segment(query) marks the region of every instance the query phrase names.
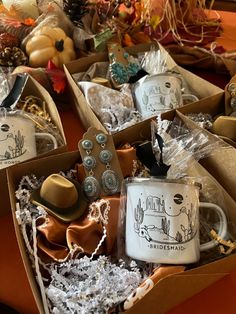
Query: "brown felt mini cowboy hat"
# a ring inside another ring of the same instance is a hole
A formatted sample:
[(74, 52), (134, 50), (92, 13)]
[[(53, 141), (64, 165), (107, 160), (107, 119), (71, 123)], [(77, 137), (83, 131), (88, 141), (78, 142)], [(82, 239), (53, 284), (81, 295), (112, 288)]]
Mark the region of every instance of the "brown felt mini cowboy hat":
[(87, 206), (87, 201), (83, 193), (82, 189), (80, 185), (77, 181), (66, 178), (59, 174), (52, 174), (46, 178), (39, 189), (33, 191), (31, 195), (31, 202), (36, 205), (40, 205), (50, 214), (65, 222), (69, 222), (78, 219), (84, 212)]

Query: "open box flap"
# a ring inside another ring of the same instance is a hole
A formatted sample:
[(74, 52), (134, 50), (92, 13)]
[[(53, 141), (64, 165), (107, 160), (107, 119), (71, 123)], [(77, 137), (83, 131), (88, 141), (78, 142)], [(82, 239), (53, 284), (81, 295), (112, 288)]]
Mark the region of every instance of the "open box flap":
[(193, 274), (189, 275), (180, 273), (182, 274), (169, 276), (159, 281), (147, 295), (134, 305), (131, 309), (127, 311), (127, 314), (141, 314), (145, 313), (152, 314), (162, 314), (196, 294), (222, 278), (227, 275), (227, 273), (213, 274)]

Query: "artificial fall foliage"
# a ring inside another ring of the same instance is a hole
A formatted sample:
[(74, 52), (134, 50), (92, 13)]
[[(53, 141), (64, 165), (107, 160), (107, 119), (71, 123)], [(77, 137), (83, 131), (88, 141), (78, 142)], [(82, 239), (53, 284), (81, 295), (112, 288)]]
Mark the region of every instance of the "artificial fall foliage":
[[(214, 19), (208, 15), (208, 9), (212, 8), (213, 0), (207, 9), (206, 0), (190, 0), (188, 1), (178, 0), (98, 0), (93, 3), (94, 16), (96, 20), (95, 27), (92, 31), (94, 33), (100, 33), (108, 27), (114, 32), (114, 35), (118, 33), (122, 39), (122, 43), (126, 46), (130, 46), (141, 43), (146, 43), (152, 40), (157, 40), (163, 44), (168, 44), (176, 42), (182, 45), (186, 43), (190, 45), (203, 45), (214, 40), (221, 32), (221, 24), (217, 15)], [(139, 34), (139, 40), (136, 39), (137, 34)]]
[(0, 33), (4, 33), (6, 32), (11, 34), (12, 35), (17, 37), (20, 41), (24, 39), (31, 31), (35, 26), (36, 23), (34, 19), (33, 19), (27, 15), (27, 12), (23, 12), (19, 6), (15, 5), (11, 5), (11, 6), (8, 11), (4, 6), (3, 4), (0, 4)]
[(50, 60), (49, 59), (46, 69), (46, 73), (48, 76), (52, 84), (53, 89), (56, 93), (60, 94), (64, 92), (66, 87), (67, 83), (66, 77), (64, 71), (60, 69)]
[(81, 24), (81, 20), (88, 12), (89, 14), (89, 2), (86, 0), (63, 0), (63, 9), (66, 14), (73, 23), (76, 26)]
[(8, 24), (12, 26), (19, 27), (22, 25), (33, 26), (35, 26), (35, 20), (32, 18), (27, 16), (27, 12), (22, 12), (22, 11), (19, 6), (15, 5), (11, 5), (11, 6), (8, 11), (3, 4), (0, 4), (0, 14), (4, 15), (5, 16), (1, 16), (1, 20), (5, 21)]

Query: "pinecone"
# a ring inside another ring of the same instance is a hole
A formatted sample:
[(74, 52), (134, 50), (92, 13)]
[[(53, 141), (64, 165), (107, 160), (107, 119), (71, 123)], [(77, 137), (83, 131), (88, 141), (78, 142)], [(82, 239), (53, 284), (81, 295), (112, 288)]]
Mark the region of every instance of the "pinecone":
[(28, 63), (28, 59), (24, 53), (20, 48), (16, 47), (7, 47), (1, 51), (0, 54), (0, 66), (16, 67), (20, 65), (25, 65)]
[(19, 41), (17, 37), (9, 33), (5, 32), (0, 34), (0, 51), (1, 51), (7, 47), (10, 47), (19, 46)]
[(89, 1), (87, 0), (63, 0), (63, 10), (65, 13), (73, 23), (74, 25), (79, 26), (82, 24), (81, 20), (89, 11)]

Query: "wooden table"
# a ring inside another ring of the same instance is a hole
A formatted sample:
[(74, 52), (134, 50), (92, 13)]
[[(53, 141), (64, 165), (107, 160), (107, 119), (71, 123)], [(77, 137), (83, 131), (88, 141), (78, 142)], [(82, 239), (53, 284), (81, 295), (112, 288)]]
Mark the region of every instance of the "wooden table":
[[(217, 10), (226, 11), (236, 12), (236, 1), (234, 0), (225, 0), (223, 1), (215, 0), (213, 7), (213, 9)], [(207, 1), (208, 5), (211, 1)]]

